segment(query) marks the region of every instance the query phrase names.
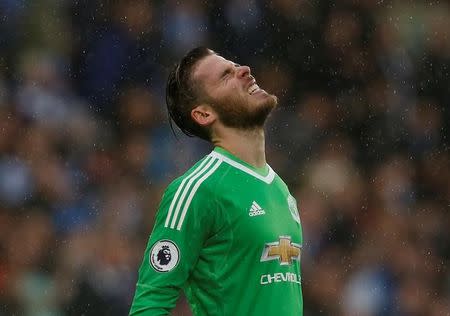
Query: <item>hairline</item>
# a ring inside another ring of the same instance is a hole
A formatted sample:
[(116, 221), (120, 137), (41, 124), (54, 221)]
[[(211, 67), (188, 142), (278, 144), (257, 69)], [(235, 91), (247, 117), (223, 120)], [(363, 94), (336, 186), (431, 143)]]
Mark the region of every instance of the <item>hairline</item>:
[[(204, 56), (195, 62), (192, 66), (190, 70), (188, 78), (189, 84), (196, 95), (196, 100), (201, 102), (197, 102), (197, 103), (201, 103), (205, 98), (209, 100), (210, 97), (206, 91), (205, 88), (205, 84), (204, 80), (200, 80), (203, 78), (195, 78), (195, 76), (194, 76), (198, 69), (200, 63), (206, 59), (208, 57), (212, 55), (216, 55), (219, 56), (216, 52), (208, 48), (209, 54)], [(196, 107), (196, 105), (192, 108), (192, 109)]]

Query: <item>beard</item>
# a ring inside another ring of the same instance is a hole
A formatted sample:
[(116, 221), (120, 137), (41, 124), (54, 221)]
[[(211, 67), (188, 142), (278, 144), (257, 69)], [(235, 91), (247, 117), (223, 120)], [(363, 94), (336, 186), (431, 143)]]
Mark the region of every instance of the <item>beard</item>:
[(236, 97), (218, 100), (211, 100), (214, 108), (218, 114), (220, 120), (225, 126), (245, 130), (249, 130), (263, 127), (270, 113), (278, 105), (277, 97), (269, 94), (265, 99), (260, 101), (256, 105), (251, 104), (246, 100)]

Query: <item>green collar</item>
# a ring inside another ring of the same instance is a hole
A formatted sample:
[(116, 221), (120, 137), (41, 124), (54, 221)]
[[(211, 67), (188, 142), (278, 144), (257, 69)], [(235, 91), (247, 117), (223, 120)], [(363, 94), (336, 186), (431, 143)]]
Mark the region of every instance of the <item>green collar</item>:
[(221, 154), (226, 157), (239, 164), (244, 166), (249, 169), (253, 171), (262, 177), (266, 177), (268, 176), (270, 172), (270, 168), (268, 164), (266, 162), (266, 165), (262, 167), (255, 167), (248, 163), (240, 159), (225, 149), (221, 147), (216, 146), (213, 151), (217, 153)]

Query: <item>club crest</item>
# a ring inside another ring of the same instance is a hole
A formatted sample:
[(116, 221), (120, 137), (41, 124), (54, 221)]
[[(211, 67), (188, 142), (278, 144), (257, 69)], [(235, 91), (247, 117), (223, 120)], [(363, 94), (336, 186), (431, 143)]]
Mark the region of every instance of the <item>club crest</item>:
[(289, 193), (287, 200), (288, 206), (291, 214), (293, 218), (296, 222), (300, 224), (300, 219), (298, 210), (297, 206), (297, 202), (295, 198), (290, 194)]

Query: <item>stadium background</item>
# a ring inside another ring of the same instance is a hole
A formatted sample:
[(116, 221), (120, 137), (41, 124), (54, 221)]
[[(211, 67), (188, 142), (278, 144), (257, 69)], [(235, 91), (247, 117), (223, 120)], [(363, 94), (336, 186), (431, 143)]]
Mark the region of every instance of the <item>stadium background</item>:
[[(259, 85), (279, 96), (280, 104), (267, 126), (267, 155), (269, 163), (287, 181), (299, 203), (305, 239), (302, 258), (305, 315), (415, 315), (450, 315), (449, 233), (450, 180), (448, 143), (450, 90), (450, 1), (295, 0), (163, 1), (102, 1), (0, 0), (0, 315), (126, 315), (133, 295), (137, 271), (163, 188), (211, 148), (206, 143), (179, 135), (177, 140), (170, 132), (164, 102), (164, 85), (169, 68), (189, 49), (199, 44), (211, 47), (226, 57), (251, 66)], [(173, 315), (190, 315), (183, 299)]]

